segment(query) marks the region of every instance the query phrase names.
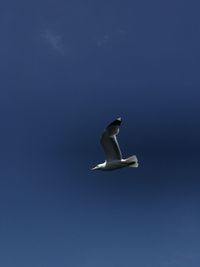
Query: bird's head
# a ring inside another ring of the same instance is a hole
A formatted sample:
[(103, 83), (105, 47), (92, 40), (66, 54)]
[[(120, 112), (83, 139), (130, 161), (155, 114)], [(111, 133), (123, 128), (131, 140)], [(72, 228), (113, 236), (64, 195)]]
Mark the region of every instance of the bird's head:
[(97, 170), (101, 170), (103, 168), (104, 164), (98, 164), (90, 170), (94, 171)]
[(100, 170), (101, 168), (101, 164), (99, 164), (97, 165), (90, 170)]

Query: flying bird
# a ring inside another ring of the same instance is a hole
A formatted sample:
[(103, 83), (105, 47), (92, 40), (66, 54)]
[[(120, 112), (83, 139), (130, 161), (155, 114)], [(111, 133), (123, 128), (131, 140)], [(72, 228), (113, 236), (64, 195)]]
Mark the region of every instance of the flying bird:
[(106, 156), (106, 159), (104, 163), (99, 164), (92, 168), (92, 170), (112, 170), (124, 167), (138, 167), (138, 161), (136, 155), (132, 156), (125, 159), (122, 158), (122, 154), (116, 137), (119, 132), (119, 128), (122, 121), (121, 118), (118, 118), (115, 120), (106, 127), (101, 136), (100, 142), (102, 146)]

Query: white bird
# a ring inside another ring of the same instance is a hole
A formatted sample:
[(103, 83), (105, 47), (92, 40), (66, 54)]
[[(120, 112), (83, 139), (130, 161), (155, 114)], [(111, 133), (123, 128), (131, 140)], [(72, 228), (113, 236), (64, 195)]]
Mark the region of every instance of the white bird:
[(115, 120), (106, 127), (102, 134), (100, 141), (106, 155), (106, 161), (103, 163), (97, 165), (91, 170), (112, 170), (128, 166), (129, 167), (138, 167), (138, 161), (136, 156), (135, 155), (124, 159), (123, 160), (121, 152), (116, 136), (119, 132), (119, 127), (121, 123), (121, 118), (118, 118)]

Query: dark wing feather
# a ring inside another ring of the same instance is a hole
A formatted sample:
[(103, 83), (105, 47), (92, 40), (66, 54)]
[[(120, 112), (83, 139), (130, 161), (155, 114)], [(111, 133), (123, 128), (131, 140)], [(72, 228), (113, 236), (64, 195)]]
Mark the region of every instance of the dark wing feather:
[(122, 159), (122, 157), (120, 149), (116, 136), (119, 132), (119, 127), (121, 123), (121, 118), (119, 118), (117, 119), (107, 126), (107, 127), (104, 131), (101, 137), (101, 139), (100, 141), (106, 155), (106, 159), (107, 161), (120, 160)]

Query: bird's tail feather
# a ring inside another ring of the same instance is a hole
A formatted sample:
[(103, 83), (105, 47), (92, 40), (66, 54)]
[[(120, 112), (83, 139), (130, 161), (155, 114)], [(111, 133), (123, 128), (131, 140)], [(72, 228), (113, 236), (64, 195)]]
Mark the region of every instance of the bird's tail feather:
[(136, 156), (134, 155), (126, 159), (126, 161), (129, 167), (132, 167), (135, 168), (133, 167), (137, 168), (139, 164), (138, 165), (138, 160)]

